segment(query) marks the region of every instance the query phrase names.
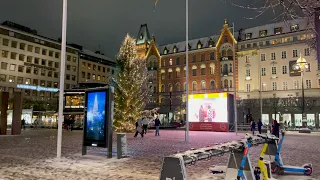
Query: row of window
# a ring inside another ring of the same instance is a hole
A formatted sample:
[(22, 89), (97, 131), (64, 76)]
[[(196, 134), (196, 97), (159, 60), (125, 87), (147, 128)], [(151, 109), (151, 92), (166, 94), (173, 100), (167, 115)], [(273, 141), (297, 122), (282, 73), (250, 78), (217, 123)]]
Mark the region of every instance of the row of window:
[[(207, 69), (203, 63), (200, 67), (200, 75), (206, 75), (208, 67)], [(192, 76), (197, 76), (198, 70), (197, 71), (197, 66), (193, 65), (195, 66), (192, 66), (192, 72), (191, 70)], [(176, 68), (175, 71), (175, 78), (179, 78), (181, 77), (181, 73), (180, 68)], [(215, 68), (214, 64), (211, 64), (209, 67), (210, 75), (213, 75), (215, 72)], [(167, 72), (168, 79), (173, 79), (173, 71), (170, 67), (170, 69), (168, 69), (168, 74)], [(161, 73), (161, 79), (164, 80), (166, 79), (166, 74), (164, 70), (162, 70)], [(186, 69), (184, 68), (183, 72), (183, 76), (186, 77)]]
[[(14, 60), (16, 60), (17, 56), (20, 61), (26, 61), (27, 63), (31, 63), (43, 66), (47, 66), (53, 68), (59, 68), (59, 62), (55, 62), (48, 60), (30, 56), (26, 56), (23, 54), (18, 54), (14, 52), (10, 52), (10, 58)], [(9, 54), (9, 52), (4, 50), (2, 50), (2, 55), (0, 55), (4, 58), (8, 58)], [(72, 69), (75, 73), (76, 71), (76, 66), (67, 65), (67, 70), (71, 70)]]
[(106, 82), (106, 77), (104, 76), (102, 76), (94, 74), (91, 75), (91, 73), (87, 73), (87, 77), (85, 72), (82, 72), (82, 78), (85, 79), (90, 80), (92, 77), (92, 80), (94, 80)]
[[(168, 84), (168, 92), (175, 92), (173, 91), (177, 92), (181, 91), (181, 87), (180, 83), (176, 83), (174, 87), (173, 86), (172, 84)], [(203, 79), (200, 83), (200, 90), (206, 90), (207, 88), (205, 79), (204, 81)], [(195, 91), (199, 90), (199, 88), (196, 81), (193, 81), (192, 84), (191, 90), (194, 91)], [(211, 90), (215, 90), (216, 88), (216, 84), (214, 80), (212, 80), (210, 81), (210, 85), (209, 89)], [(164, 84), (162, 84), (161, 87), (160, 92), (166, 92), (166, 89)], [(183, 90), (184, 91), (186, 91), (186, 83), (184, 83)]]
[[(282, 68), (282, 74), (287, 74), (289, 73), (288, 68), (286, 65), (283, 65)], [(277, 68), (276, 66), (272, 66), (271, 69), (271, 74), (273, 75), (277, 75)], [(262, 67), (261, 70), (261, 76), (266, 76), (267, 74), (266, 68), (264, 67)], [(246, 77), (250, 77), (251, 75), (251, 71), (250, 69), (246, 69)], [(308, 72), (310, 72), (310, 65), (308, 65), (308, 69), (305, 70)]]
[[(176, 65), (180, 65), (181, 63), (180, 58), (179, 56), (175, 58), (175, 60), (174, 62), (172, 58), (169, 59), (168, 64), (169, 66)], [(197, 56), (198, 55), (194, 54), (191, 59), (192, 64), (193, 63), (197, 62)], [(209, 56), (209, 60), (215, 60), (215, 56), (214, 52), (211, 52)], [(206, 61), (206, 58), (204, 53), (202, 53), (200, 57), (200, 62)], [(165, 59), (161, 61), (161, 66), (164, 67), (166, 66), (166, 61)], [(184, 55), (183, 59), (184, 57), (184, 64), (186, 64), (186, 58)]]
[[(5, 46), (9, 46), (13, 48), (19, 48), (21, 50), (27, 50), (29, 52), (33, 52), (37, 54), (47, 55), (51, 57), (60, 58), (60, 54), (59, 52), (55, 52), (51, 50), (48, 50), (43, 48), (37, 47), (32, 46), (34, 45), (27, 45), (24, 43), (19, 43), (19, 45), (17, 41), (10, 41), (9, 39), (5, 39), (5, 37), (2, 41), (2, 45)], [(76, 63), (77, 59), (77, 57), (75, 56), (67, 55), (67, 61), (71, 61), (71, 58), (73, 62)]]
[[(105, 72), (106, 72), (107, 69), (107, 73), (110, 73), (110, 68), (101, 67), (101, 66), (93, 64), (92, 67), (90, 63), (82, 62), (82, 69), (84, 70), (86, 69), (91, 70), (91, 66), (92, 68), (92, 70), (102, 72), (100, 71)], [(114, 74), (114, 69), (111, 69), (111, 74)]]
[[(15, 71), (17, 70), (18, 72), (30, 74), (45, 76), (57, 78), (59, 77), (59, 72), (50, 71), (45, 69), (40, 69), (35, 67), (27, 66), (12, 64), (10, 64), (9, 69), (11, 71)], [(76, 80), (76, 76), (74, 75), (66, 74), (66, 79), (69, 80), (71, 80), (70, 79), (74, 81)], [(8, 69), (8, 63), (2, 62), (1, 63), (1, 69), (6, 70)], [(67, 70), (70, 70), (70, 68), (67, 68)], [(74, 68), (73, 70), (75, 71)]]
[[(292, 51), (292, 57), (295, 58), (299, 57), (298, 49), (297, 51), (296, 49)], [(310, 56), (310, 48), (305, 48), (304, 51), (304, 56)], [(282, 51), (281, 54), (281, 59), (286, 59), (287, 57), (287, 51)], [(275, 52), (272, 52), (270, 56), (271, 61), (272, 60), (276, 60), (277, 58), (277, 57)], [(260, 60), (262, 61), (266, 61), (267, 57), (266, 59), (266, 54), (260, 54)], [(246, 63), (250, 63), (250, 57), (248, 56), (246, 56), (246, 60), (245, 58)]]
[[(274, 29), (273, 35), (274, 33), (274, 35), (278, 35), (283, 33), (283, 28), (281, 27), (277, 27), (275, 28)], [(294, 32), (299, 30), (299, 26), (298, 24), (294, 24), (290, 26), (291, 33), (292, 32)], [(259, 33), (259, 37), (264, 37), (268, 35), (268, 30), (260, 30)], [(245, 35), (245, 39), (247, 40), (252, 38), (252, 33), (246, 33)]]
[[(312, 88), (312, 85), (311, 80), (305, 80), (305, 84), (304, 88), (308, 89)], [(278, 87), (278, 86), (277, 82), (272, 82), (271, 85), (271, 90), (276, 91), (276, 90), (280, 90)], [(293, 87), (290, 89), (298, 89), (300, 88), (299, 86), (299, 82), (301, 81), (295, 80), (293, 83)], [(291, 88), (288, 88), (288, 83), (287, 81), (283, 81), (282, 84), (282, 88), (281, 90), (287, 90)], [(267, 91), (268, 87), (267, 89), (267, 85), (266, 83), (262, 83), (261, 86), (262, 91)], [(246, 84), (246, 92), (250, 92), (252, 91), (251, 86), (251, 84)], [(319, 81), (320, 83), (320, 80)]]
[[(211, 37), (208, 41), (208, 47), (213, 47), (215, 46), (215, 42), (214, 42)], [(200, 39), (197, 44), (197, 49), (201, 49), (205, 47), (204, 46), (201, 42)], [(179, 50), (177, 46), (175, 45), (173, 48), (173, 53), (175, 53), (179, 52)], [(163, 53), (165, 55), (169, 53), (169, 49), (166, 48), (168, 47), (165, 47)], [(228, 42), (228, 36), (224, 36), (224, 41), (225, 43)], [(191, 46), (192, 45), (188, 44), (188, 50), (191, 50)]]
[(263, 41), (252, 43), (244, 44), (240, 45), (240, 49), (252, 48), (256, 48), (260, 47), (273, 45), (285, 43), (297, 41), (303, 41), (314, 37), (314, 35), (312, 34), (304, 34), (302, 35), (290, 37), (287, 37), (275, 39), (271, 40)]

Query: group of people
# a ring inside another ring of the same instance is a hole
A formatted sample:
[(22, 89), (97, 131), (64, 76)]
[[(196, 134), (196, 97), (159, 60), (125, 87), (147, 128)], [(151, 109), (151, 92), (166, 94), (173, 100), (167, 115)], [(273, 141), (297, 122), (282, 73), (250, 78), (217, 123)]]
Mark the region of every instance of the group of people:
[[(137, 135), (140, 134), (142, 138), (143, 137), (145, 137), (143, 136), (147, 133), (148, 129), (149, 121), (147, 117), (143, 117), (145, 118), (139, 118), (136, 123), (136, 132), (134, 136), (135, 137), (139, 136)], [(157, 116), (154, 121), (156, 130), (155, 132), (155, 136), (160, 136), (159, 131), (160, 124), (161, 124), (159, 119), (158, 118)]]
[[(271, 130), (272, 134), (279, 138), (280, 126), (280, 124), (276, 121), (278, 120), (274, 120), (272, 121)], [(251, 130), (253, 135), (254, 135), (256, 128), (256, 124), (254, 120), (253, 119), (250, 123)], [(260, 135), (262, 132), (262, 128), (263, 124), (261, 120), (262, 119), (259, 119), (257, 124), (258, 126), (258, 131)]]

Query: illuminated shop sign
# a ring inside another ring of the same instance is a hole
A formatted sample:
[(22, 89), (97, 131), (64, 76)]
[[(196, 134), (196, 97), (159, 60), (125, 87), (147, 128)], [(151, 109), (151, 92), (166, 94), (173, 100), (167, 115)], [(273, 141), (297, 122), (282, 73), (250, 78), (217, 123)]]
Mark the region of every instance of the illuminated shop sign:
[(27, 85), (23, 84), (19, 84), (18, 83), (17, 88), (23, 89), (27, 89), (39, 91), (53, 92), (57, 92), (60, 90), (57, 88), (50, 88), (38, 86)]

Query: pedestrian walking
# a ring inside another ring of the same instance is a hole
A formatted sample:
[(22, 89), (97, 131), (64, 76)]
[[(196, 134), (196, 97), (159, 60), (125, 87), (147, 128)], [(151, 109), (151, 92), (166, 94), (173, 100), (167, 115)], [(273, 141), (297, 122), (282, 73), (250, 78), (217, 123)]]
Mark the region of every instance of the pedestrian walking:
[(148, 126), (149, 122), (147, 117), (144, 117), (142, 124), (143, 122), (143, 133), (146, 134), (148, 129)]
[(255, 123), (253, 119), (251, 122), (251, 129), (253, 136), (254, 134), (256, 124)]
[(273, 123), (272, 127), (273, 126), (272, 134), (279, 138), (279, 132), (280, 124), (276, 121), (278, 120), (274, 120)]
[(260, 135), (262, 132), (262, 128), (263, 124), (260, 118), (258, 121), (258, 130)]
[(144, 136), (142, 126), (143, 125), (142, 120), (143, 119), (139, 118), (136, 123), (136, 132), (134, 136), (135, 137), (137, 137), (138, 134), (140, 134), (142, 138)]
[(38, 129), (38, 122), (37, 118), (34, 122), (34, 128), (37, 129)]
[(156, 117), (155, 122), (155, 127), (156, 129), (155, 136), (160, 136), (159, 131), (160, 126), (161, 124), (159, 119), (157, 118), (159, 117)]
[(25, 121), (24, 117), (21, 121), (22, 129), (23, 127), (24, 131), (26, 126), (25, 125)]

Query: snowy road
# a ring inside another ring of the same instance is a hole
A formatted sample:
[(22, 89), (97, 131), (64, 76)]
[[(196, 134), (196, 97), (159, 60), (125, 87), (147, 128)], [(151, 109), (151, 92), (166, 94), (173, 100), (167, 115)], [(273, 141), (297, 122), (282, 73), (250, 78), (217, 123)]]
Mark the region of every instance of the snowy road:
[[(10, 179), (14, 180), (21, 179), (25, 180), (42, 179), (81, 179), (85, 180), (89, 179), (124, 180), (158, 180), (162, 157), (176, 152), (210, 145), (217, 143), (230, 141), (242, 138), (243, 134), (236, 137), (235, 134), (227, 133), (199, 132), (190, 132), (190, 144), (184, 143), (184, 131), (160, 131), (160, 137), (155, 137), (153, 133), (147, 134), (143, 139), (139, 137), (135, 139), (132, 134), (128, 134), (128, 152), (131, 157), (126, 159), (117, 160), (116, 158), (108, 159), (103, 156), (106, 151), (105, 149), (92, 148), (88, 150), (88, 155), (81, 158), (82, 131), (67, 132), (63, 132), (63, 140), (62, 153), (64, 157), (61, 161), (55, 160), (56, 152), (56, 130), (26, 130), (19, 136), (0, 136), (0, 179)], [(320, 140), (318, 135), (308, 136), (288, 135), (285, 140), (282, 154), (284, 162), (291, 165), (301, 165), (310, 161), (314, 166), (314, 173), (313, 178), (320, 179)], [(218, 165), (225, 166), (228, 156), (224, 156), (207, 161), (198, 162), (196, 166), (187, 167), (188, 179), (192, 180), (197, 179), (222, 179), (218, 177), (212, 177), (208, 169), (213, 165)], [(255, 147), (250, 150), (252, 158), (252, 163), (257, 162), (259, 152), (261, 147)]]

